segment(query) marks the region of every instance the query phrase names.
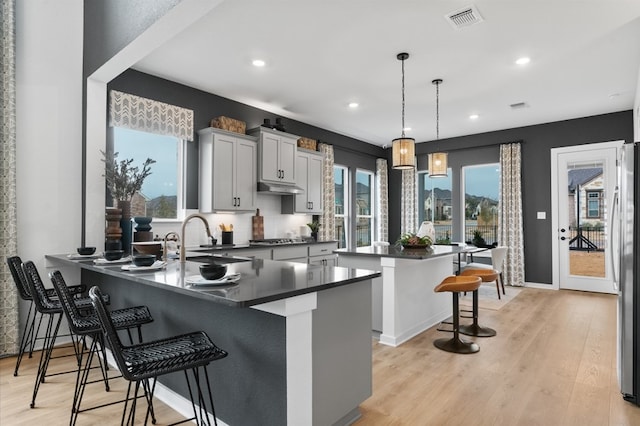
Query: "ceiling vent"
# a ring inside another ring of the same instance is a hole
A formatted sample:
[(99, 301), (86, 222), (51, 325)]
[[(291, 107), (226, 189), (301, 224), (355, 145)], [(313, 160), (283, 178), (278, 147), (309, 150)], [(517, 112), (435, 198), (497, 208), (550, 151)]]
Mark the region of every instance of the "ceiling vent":
[(516, 103), (510, 104), (510, 108), (513, 109), (519, 109), (524, 108), (528, 106), (525, 102), (520, 102)]
[(455, 11), (446, 15), (445, 14), (445, 18), (450, 24), (454, 29), (460, 29), (468, 27), (479, 23), (483, 21), (483, 19), (476, 7), (472, 5)]

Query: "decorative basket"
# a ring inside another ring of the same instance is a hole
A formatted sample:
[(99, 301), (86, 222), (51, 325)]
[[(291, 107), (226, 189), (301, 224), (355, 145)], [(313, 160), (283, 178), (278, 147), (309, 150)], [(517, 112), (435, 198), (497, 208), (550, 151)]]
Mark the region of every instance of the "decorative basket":
[(245, 134), (246, 128), (246, 123), (242, 121), (227, 117), (223, 116), (219, 116), (221, 117), (216, 117), (211, 120), (210, 125), (211, 127), (225, 130), (236, 133)]
[(297, 145), (298, 147), (310, 150), (316, 151), (317, 147), (317, 141), (313, 139), (302, 137), (297, 140)]

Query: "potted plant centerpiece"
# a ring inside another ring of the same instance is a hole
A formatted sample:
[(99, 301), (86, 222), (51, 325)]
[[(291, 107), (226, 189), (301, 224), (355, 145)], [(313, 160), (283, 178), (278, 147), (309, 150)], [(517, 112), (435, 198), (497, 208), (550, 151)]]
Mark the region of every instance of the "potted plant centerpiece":
[(397, 243), (405, 249), (428, 249), (433, 243), (432, 239), (428, 236), (419, 236), (414, 233), (406, 233), (402, 234)]
[(151, 173), (151, 167), (156, 161), (148, 157), (142, 165), (141, 169), (137, 166), (132, 166), (134, 159), (128, 159), (118, 160), (118, 151), (109, 156), (106, 152), (101, 151), (105, 165), (105, 171), (104, 176), (106, 181), (106, 185), (113, 199), (117, 201), (117, 207), (121, 209), (122, 247), (128, 254), (131, 241), (131, 228), (130, 224), (131, 216), (131, 201), (134, 195), (142, 188), (144, 181)]

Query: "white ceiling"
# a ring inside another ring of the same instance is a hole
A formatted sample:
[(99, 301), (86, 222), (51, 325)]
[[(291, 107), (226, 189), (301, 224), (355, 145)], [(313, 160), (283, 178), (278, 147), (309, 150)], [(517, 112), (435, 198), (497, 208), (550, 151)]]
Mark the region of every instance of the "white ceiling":
[[(435, 77), (445, 80), (440, 87), (440, 139), (632, 109), (640, 67), (640, 0), (478, 0), (474, 2), (450, 0), (225, 0), (200, 20), (136, 64), (135, 69), (193, 87), (377, 145), (387, 145), (401, 134), (401, 64), (395, 56), (404, 51), (411, 55), (405, 63), (406, 126), (413, 128), (406, 134), (419, 142), (436, 140)], [(463, 29), (454, 29), (444, 15), (474, 4), (485, 21)], [(265, 68), (255, 68), (251, 63), (256, 57), (267, 61)], [(530, 56), (531, 62), (525, 66), (515, 65), (516, 58)], [(509, 105), (525, 101), (526, 107), (513, 110)], [(349, 109), (349, 102), (359, 102), (359, 109)], [(469, 114), (479, 114), (478, 120), (469, 120)]]

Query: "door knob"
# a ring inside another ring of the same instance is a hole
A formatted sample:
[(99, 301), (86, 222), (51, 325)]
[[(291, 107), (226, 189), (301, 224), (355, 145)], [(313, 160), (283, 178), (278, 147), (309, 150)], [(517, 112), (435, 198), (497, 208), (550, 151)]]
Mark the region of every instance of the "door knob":
[(560, 232), (564, 232), (562, 233), (566, 232), (565, 228), (561, 228), (560, 231)]
[(563, 236), (559, 238), (564, 241), (565, 239), (566, 241), (566, 237)]

